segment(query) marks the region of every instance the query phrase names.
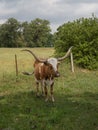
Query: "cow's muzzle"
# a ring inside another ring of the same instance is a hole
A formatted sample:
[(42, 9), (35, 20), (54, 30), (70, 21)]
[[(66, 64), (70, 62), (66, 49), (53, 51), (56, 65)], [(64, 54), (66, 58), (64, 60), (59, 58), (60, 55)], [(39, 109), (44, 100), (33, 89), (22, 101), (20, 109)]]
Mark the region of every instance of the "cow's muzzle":
[(57, 71), (56, 70), (55, 77), (60, 77), (60, 73)]

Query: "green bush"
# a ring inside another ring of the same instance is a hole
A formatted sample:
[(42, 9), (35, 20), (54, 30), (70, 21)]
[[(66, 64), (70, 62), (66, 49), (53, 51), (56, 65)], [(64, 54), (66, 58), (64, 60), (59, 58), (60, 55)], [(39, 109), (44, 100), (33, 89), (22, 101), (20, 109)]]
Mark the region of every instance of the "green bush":
[(62, 55), (67, 51), (70, 46), (74, 46), (73, 51), (74, 59), (75, 63), (81, 67), (89, 69), (97, 69), (98, 67), (98, 35), (98, 18), (97, 18), (93, 16), (90, 18), (81, 18), (72, 22), (70, 22), (66, 23), (59, 27), (56, 34), (55, 35), (55, 50), (56, 55)]

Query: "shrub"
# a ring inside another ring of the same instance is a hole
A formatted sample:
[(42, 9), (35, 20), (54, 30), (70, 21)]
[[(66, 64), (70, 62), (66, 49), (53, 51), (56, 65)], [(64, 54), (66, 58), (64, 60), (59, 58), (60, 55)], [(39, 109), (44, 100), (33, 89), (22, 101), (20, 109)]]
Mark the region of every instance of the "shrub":
[(59, 27), (56, 34), (55, 35), (55, 50), (56, 55), (62, 55), (67, 51), (70, 46), (74, 46), (73, 50), (74, 60), (76, 64), (84, 68), (90, 69), (94, 69), (98, 68), (98, 62), (97, 64), (98, 58), (98, 18), (97, 18), (94, 16), (90, 17), (92, 18), (81, 18), (72, 22), (70, 22), (66, 23)]

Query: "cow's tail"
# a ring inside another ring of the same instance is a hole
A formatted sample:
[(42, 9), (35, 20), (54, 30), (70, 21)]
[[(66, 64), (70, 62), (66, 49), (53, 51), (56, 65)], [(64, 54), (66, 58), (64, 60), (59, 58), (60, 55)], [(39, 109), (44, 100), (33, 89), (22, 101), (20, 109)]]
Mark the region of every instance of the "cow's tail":
[(25, 75), (33, 75), (34, 73), (34, 71), (30, 73), (28, 72), (21, 72)]

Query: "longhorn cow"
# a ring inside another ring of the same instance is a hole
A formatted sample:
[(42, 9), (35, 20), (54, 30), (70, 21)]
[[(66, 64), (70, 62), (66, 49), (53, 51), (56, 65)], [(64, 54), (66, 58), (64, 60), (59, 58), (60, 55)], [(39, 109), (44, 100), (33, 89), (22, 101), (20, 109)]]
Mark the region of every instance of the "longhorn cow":
[(55, 77), (59, 77), (60, 75), (58, 71), (58, 65), (60, 62), (61, 61), (65, 59), (65, 58), (69, 56), (70, 52), (72, 47), (70, 47), (66, 54), (62, 57), (60, 58), (52, 58), (44, 59), (40, 59), (31, 51), (27, 49), (22, 50), (22, 51), (26, 51), (32, 54), (35, 59), (34, 66), (34, 72), (30, 74), (31, 73), (25, 72), (22, 74), (30, 75), (34, 73), (34, 76), (36, 81), (37, 93), (37, 97), (39, 94), (39, 83), (41, 83), (42, 93), (44, 93), (46, 98), (45, 101), (48, 101), (48, 97), (47, 86), (48, 85), (50, 86), (50, 90), (51, 98), (54, 103), (55, 99), (54, 101), (53, 91), (54, 79)]

